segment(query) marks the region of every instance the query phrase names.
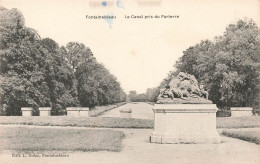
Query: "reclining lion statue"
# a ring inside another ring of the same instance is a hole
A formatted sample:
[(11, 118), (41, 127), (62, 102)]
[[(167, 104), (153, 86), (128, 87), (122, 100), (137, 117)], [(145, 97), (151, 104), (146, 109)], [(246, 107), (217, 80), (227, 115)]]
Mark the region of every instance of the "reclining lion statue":
[(208, 99), (208, 92), (205, 90), (203, 85), (199, 85), (198, 82), (194, 76), (183, 72), (180, 72), (177, 76), (172, 78), (170, 82), (164, 88), (160, 90), (160, 94), (159, 94), (157, 103), (192, 103), (197, 104), (202, 103), (209, 104), (213, 103)]

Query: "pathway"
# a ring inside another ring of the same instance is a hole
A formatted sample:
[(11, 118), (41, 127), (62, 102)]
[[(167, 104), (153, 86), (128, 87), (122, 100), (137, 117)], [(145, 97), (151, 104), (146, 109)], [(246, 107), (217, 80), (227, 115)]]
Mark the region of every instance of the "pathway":
[(147, 103), (141, 102), (137, 102), (139, 103), (128, 103), (124, 105), (106, 112), (102, 115), (99, 117), (120, 117), (120, 113), (119, 111), (123, 109), (132, 109), (132, 118), (147, 119), (154, 119), (154, 114), (152, 109), (152, 105), (151, 105)]
[[(124, 131), (126, 137), (123, 141), (123, 150), (120, 152), (66, 152), (70, 156), (67, 158), (29, 158), (19, 158), (11, 157), (12, 153), (9, 151), (0, 152), (0, 159), (1, 163), (7, 163), (18, 164), (23, 163), (32, 164), (37, 163), (41, 164), (60, 163), (68, 164), (73, 163), (96, 164), (96, 163), (115, 164), (137, 164), (143, 164), (147, 163), (152, 164), (170, 164), (174, 163), (211, 164), (258, 164), (260, 161), (260, 150), (258, 145), (240, 140), (221, 136), (222, 142), (221, 144), (158, 144), (150, 143), (148, 138), (152, 131), (152, 129), (114, 129)], [(61, 152), (43, 152), (49, 154), (56, 153), (63, 153)], [(31, 127), (34, 128), (47, 128), (45, 127)], [(70, 129), (75, 127), (66, 127)], [(6, 126), (5, 124), (0, 126)], [(17, 125), (18, 127), (23, 125)]]

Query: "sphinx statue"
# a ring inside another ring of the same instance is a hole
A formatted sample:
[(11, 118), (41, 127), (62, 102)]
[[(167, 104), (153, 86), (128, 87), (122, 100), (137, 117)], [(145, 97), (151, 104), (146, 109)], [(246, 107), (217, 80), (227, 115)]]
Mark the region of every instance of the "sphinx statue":
[(200, 85), (194, 76), (183, 72), (180, 72), (177, 76), (172, 78), (170, 82), (165, 87), (165, 88), (160, 89), (160, 93), (157, 99), (158, 99), (157, 103), (180, 104), (212, 104), (212, 101), (208, 100), (208, 92), (205, 90), (203, 85)]

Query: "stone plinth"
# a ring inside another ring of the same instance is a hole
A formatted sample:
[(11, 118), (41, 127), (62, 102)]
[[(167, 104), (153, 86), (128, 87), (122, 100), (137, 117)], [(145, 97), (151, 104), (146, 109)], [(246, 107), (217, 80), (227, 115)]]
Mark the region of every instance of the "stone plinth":
[(247, 116), (251, 116), (253, 115), (252, 110), (253, 110), (252, 107), (231, 107), (231, 117), (236, 117)]
[(120, 118), (131, 118), (132, 116), (132, 110), (130, 109), (123, 109), (121, 110), (120, 111)]
[(22, 116), (32, 116), (32, 114), (33, 108), (31, 107), (22, 107), (21, 110), (22, 112)]
[(85, 107), (69, 107), (65, 109), (67, 110), (67, 116), (76, 117), (88, 117), (89, 115), (89, 108)]
[(39, 107), (40, 115), (41, 116), (51, 116), (51, 107)]
[(220, 143), (221, 141), (220, 137), (216, 129), (216, 114), (217, 108), (215, 104), (155, 104), (153, 108), (154, 114), (154, 121), (155, 119), (154, 130), (150, 139), (152, 143)]
[(89, 117), (89, 108), (85, 107), (82, 107), (80, 111), (80, 117)]
[(80, 109), (82, 108), (78, 107), (68, 107), (66, 108), (67, 112), (67, 116), (75, 117), (79, 117), (80, 115)]

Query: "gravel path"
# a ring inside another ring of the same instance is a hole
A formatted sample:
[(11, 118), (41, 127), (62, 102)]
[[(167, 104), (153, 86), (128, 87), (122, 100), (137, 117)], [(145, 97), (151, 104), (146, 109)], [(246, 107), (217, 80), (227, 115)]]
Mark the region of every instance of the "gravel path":
[[(99, 163), (120, 164), (118, 163), (129, 164), (135, 163), (163, 164), (181, 163), (204, 164), (231, 164), (258, 164), (260, 161), (260, 149), (259, 145), (227, 137), (221, 136), (222, 142), (221, 144), (155, 144), (149, 142), (149, 136), (153, 129), (115, 129), (116, 130), (123, 130), (127, 137), (123, 140), (123, 150), (120, 152), (35, 152), (35, 154), (53, 154), (65, 153), (70, 156), (68, 157), (12, 157), (12, 152), (8, 151), (4, 151), (0, 153), (0, 159), (1, 163), (7, 163), (17, 164), (24, 163), (33, 164), (37, 163), (41, 164), (58, 163), (66, 163), (64, 164), (77, 163), (91, 164)], [(59, 128), (57, 127), (41, 127), (33, 126), (30, 128)], [(14, 125), (9, 127), (18, 127), (23, 125)], [(90, 129), (88, 128), (80, 127), (83, 129)], [(76, 127), (66, 127), (69, 128), (78, 128)], [(4, 127), (9, 125), (0, 125)]]
[(147, 119), (154, 119), (154, 114), (152, 109), (152, 105), (151, 105), (147, 103), (139, 102), (141, 103), (128, 103), (125, 105), (121, 106), (117, 108), (115, 108), (107, 112), (106, 112), (99, 117), (120, 117), (120, 113), (119, 111), (123, 109), (132, 109), (132, 118)]

